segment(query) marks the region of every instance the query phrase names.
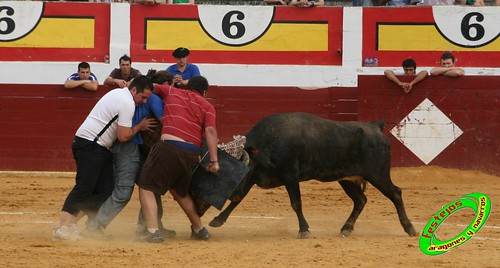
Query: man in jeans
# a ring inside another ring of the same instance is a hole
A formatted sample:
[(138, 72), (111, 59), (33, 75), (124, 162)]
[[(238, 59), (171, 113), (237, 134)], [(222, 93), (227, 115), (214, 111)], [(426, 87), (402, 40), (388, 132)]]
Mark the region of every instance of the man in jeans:
[(129, 87), (114, 89), (103, 96), (97, 103), (77, 131), (72, 145), (72, 149), (77, 168), (74, 187), (68, 195), (63, 206), (58, 226), (53, 230), (52, 239), (57, 240), (75, 241), (81, 239), (76, 223), (84, 214), (91, 215), (96, 213), (99, 207), (110, 195), (114, 188), (113, 175), (112, 155), (109, 149), (113, 143), (117, 139), (123, 142), (130, 140), (139, 131), (148, 130), (155, 125), (152, 119), (144, 119), (138, 124), (132, 127), (132, 120), (136, 106), (146, 102), (151, 95), (154, 88), (150, 79), (144, 76), (140, 76), (133, 81)]
[[(115, 186), (111, 195), (101, 206), (95, 217), (89, 218), (86, 228), (81, 234), (85, 237), (102, 240), (107, 240), (111, 239), (111, 235), (104, 234), (104, 230), (129, 202), (133, 193), (134, 187), (140, 173), (142, 166), (147, 155), (141, 154), (140, 146), (143, 144), (141, 133), (137, 133), (131, 140), (123, 142), (117, 140), (110, 149), (112, 153), (114, 168), (114, 176)], [(154, 117), (160, 121), (163, 116), (163, 102), (157, 95), (152, 94), (146, 103), (136, 107), (132, 123), (132, 125), (136, 125), (145, 118), (150, 117)], [(171, 74), (164, 71), (159, 75), (147, 75), (151, 79), (153, 83), (171, 85), (173, 78)], [(176, 235), (175, 231), (164, 229), (161, 220), (162, 213), (161, 200), (160, 196), (157, 196), (158, 209), (158, 223), (163, 233), (167, 237), (173, 237)], [(138, 228), (138, 233), (142, 233), (145, 229), (145, 223), (142, 221), (142, 229)]]

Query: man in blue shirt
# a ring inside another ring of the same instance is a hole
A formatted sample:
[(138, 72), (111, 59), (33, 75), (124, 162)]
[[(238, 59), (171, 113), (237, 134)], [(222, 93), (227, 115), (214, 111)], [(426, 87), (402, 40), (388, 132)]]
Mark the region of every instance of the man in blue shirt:
[(175, 59), (177, 63), (168, 67), (166, 71), (173, 74), (174, 78), (173, 82), (175, 87), (182, 88), (186, 87), (190, 78), (197, 76), (201, 76), (199, 69), (196, 65), (187, 62), (190, 51), (186, 48), (180, 47), (174, 50), (172, 54)]

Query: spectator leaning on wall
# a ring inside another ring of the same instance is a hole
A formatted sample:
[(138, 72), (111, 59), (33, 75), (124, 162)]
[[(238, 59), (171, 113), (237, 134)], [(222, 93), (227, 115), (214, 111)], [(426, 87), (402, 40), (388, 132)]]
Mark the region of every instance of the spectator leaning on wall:
[(461, 0), (461, 4), (463, 5), (474, 6), (485, 6), (485, 4), (483, 0)]
[(167, 0), (130, 0), (131, 5), (132, 4), (135, 3), (145, 5), (152, 5), (167, 4)]
[(92, 91), (97, 91), (99, 83), (96, 76), (90, 71), (90, 67), (89, 63), (85, 62), (78, 63), (78, 71), (69, 76), (65, 82), (64, 85), (65, 88), (69, 89), (77, 87), (81, 87), (87, 90)]
[(110, 86), (117, 86), (121, 88), (126, 87), (132, 79), (141, 75), (141, 73), (139, 70), (132, 68), (131, 64), (132, 62), (130, 57), (124, 54), (119, 60), (119, 68), (115, 68), (105, 80), (103, 84)]
[(287, 6), (289, 4), (289, 0), (263, 0), (264, 3), (268, 5), (283, 5)]
[(324, 0), (311, 1), (307, 0), (291, 0), (290, 5), (290, 6), (307, 7), (324, 6)]
[(379, 3), (380, 6), (407, 6), (416, 5), (421, 1), (419, 0), (380, 0)]
[(195, 1), (193, 0), (167, 0), (167, 4), (189, 4), (194, 5), (195, 3)]
[(430, 74), (433, 76), (438, 76), (440, 75), (454, 77), (459, 77), (464, 75), (465, 73), (463, 69), (459, 67), (455, 67), (455, 59), (453, 55), (449, 52), (445, 52), (441, 57), (440, 59), (441, 63), (441, 67), (435, 67), (431, 69)]
[[(384, 73), (387, 78), (402, 88), (407, 95), (411, 90), (412, 90), (413, 86), (424, 79), (428, 76), (428, 72), (426, 71), (420, 71), (417, 76), (416, 74), (416, 67), (417, 69), (416, 63), (413, 59), (409, 58), (410, 59), (407, 59), (402, 62), (402, 66), (404, 71), (404, 75), (411, 76), (416, 76), (411, 82), (403, 82), (399, 80), (393, 70), (385, 70)], [(402, 74), (397, 74), (400, 75)]]

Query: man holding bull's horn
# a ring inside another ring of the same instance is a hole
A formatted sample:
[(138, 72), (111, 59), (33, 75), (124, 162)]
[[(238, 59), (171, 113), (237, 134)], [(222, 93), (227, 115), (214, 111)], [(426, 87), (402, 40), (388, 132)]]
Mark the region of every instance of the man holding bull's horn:
[(140, 188), (139, 192), (141, 205), (146, 219), (147, 230), (142, 238), (149, 243), (159, 243), (165, 241), (158, 227), (157, 212), (157, 206), (154, 194), (164, 195), (168, 190), (179, 204), (188, 217), (191, 223), (191, 239), (208, 240), (211, 236), (202, 224), (191, 195), (188, 192), (191, 181), (192, 174), (199, 162), (203, 135), (206, 139), (210, 160), (207, 170), (212, 173), (216, 173), (219, 169), (217, 154), (217, 146), (218, 140), (216, 128), (216, 115), (215, 108), (205, 99), (208, 88), (208, 81), (202, 76), (190, 78), (187, 86), (187, 90), (179, 89), (171, 86), (155, 85), (155, 93), (162, 98), (165, 104), (161, 140), (154, 145), (144, 165), (138, 184)]

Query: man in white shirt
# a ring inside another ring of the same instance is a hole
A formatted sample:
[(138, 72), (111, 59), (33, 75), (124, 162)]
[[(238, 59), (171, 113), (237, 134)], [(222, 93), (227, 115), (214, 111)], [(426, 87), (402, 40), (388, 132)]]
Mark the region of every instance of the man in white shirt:
[(154, 119), (144, 119), (137, 125), (132, 127), (132, 120), (136, 106), (146, 102), (151, 95), (154, 88), (150, 79), (145, 76), (139, 76), (133, 80), (128, 88), (120, 88), (112, 90), (106, 94), (100, 99), (77, 131), (72, 145), (72, 149), (77, 168), (76, 173), (76, 183), (64, 202), (58, 226), (53, 231), (53, 240), (64, 240), (75, 241), (81, 239), (76, 224), (78, 220), (86, 214), (94, 214), (113, 191), (114, 186), (112, 156), (109, 149), (115, 140), (126, 141), (132, 138), (137, 132), (151, 129), (154, 125)]

